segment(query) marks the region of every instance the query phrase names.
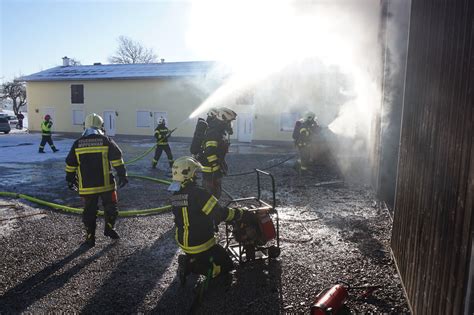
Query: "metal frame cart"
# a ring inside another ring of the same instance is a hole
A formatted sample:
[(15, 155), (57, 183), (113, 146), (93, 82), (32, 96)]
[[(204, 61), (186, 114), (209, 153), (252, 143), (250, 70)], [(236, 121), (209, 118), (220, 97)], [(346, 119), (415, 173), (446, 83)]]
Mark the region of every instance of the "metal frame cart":
[[(234, 199), (227, 204), (227, 207), (243, 208), (249, 211), (253, 215), (247, 216), (251, 222), (243, 218), (241, 221), (234, 224), (226, 224), (226, 234), (224, 246), (239, 263), (242, 263), (259, 259), (270, 259), (277, 258), (280, 254), (279, 221), (278, 211), (276, 209), (276, 204), (275, 181), (273, 175), (267, 172), (258, 169), (254, 169), (257, 176), (257, 188), (258, 192), (257, 197), (251, 197)], [(271, 204), (261, 200), (261, 182), (260, 175), (270, 176), (272, 187), (272, 200)]]

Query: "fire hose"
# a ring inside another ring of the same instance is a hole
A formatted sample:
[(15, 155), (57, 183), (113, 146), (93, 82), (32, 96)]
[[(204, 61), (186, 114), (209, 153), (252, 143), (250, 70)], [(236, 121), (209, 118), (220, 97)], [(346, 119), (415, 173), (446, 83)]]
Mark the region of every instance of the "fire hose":
[[(268, 170), (272, 168), (276, 167), (290, 160), (296, 156), (297, 155), (291, 155), (290, 157), (279, 162), (275, 164), (264, 168), (260, 168), (260, 170)], [(236, 176), (240, 176), (253, 174), (255, 173), (255, 169), (251, 171), (245, 172), (233, 174), (230, 174), (226, 175), (227, 177)]]
[(164, 141), (168, 139), (171, 135), (177, 128), (177, 127), (173, 129), (164, 137), (164, 138), (158, 141), (155, 145), (148, 149), (143, 153), (137, 157), (129, 161), (123, 163), (126, 164), (131, 164), (141, 159), (147, 155), (153, 150), (160, 144)]
[[(61, 210), (69, 213), (82, 214), (83, 209), (57, 204), (24, 194), (11, 192), (0, 192), (0, 197), (8, 197), (22, 199), (57, 210)], [(123, 217), (138, 216), (142, 216), (162, 213), (172, 209), (171, 205), (165, 205), (165, 206), (154, 208), (138, 210), (126, 210), (118, 212), (118, 216)], [(133, 177), (152, 181), (163, 184), (168, 184), (171, 182), (166, 180), (146, 176), (136, 175), (130, 174), (129, 177)], [(98, 214), (102, 216), (104, 211), (98, 211)]]

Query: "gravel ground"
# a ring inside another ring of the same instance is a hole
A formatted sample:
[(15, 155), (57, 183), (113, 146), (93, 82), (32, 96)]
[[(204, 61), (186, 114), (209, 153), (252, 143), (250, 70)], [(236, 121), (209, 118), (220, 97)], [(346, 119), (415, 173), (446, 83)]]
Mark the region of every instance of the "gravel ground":
[[(88, 251), (81, 246), (83, 232), (80, 216), (42, 208), (30, 203), (12, 199), (0, 199), (0, 246), (3, 250), (0, 262), (0, 313), (34, 312), (131, 313), (185, 313), (191, 310), (201, 314), (220, 313), (308, 313), (315, 296), (323, 289), (338, 283), (346, 283), (352, 286), (379, 285), (378, 289), (367, 298), (358, 298), (362, 291), (350, 290), (346, 313), (408, 313), (409, 309), (390, 252), (391, 220), (387, 210), (377, 202), (369, 187), (355, 180), (343, 179), (326, 166), (314, 166), (312, 176), (298, 176), (293, 168), (294, 158), (270, 170), (275, 177), (277, 186), (277, 207), (280, 219), (281, 256), (270, 262), (262, 260), (240, 265), (233, 274), (231, 285), (220, 279), (211, 281), (204, 292), (202, 278), (190, 277), (184, 287), (179, 286), (176, 275), (178, 249), (175, 244), (172, 215), (168, 213), (145, 217), (119, 218), (116, 227), (122, 238), (114, 243), (99, 233), (96, 246)], [(81, 199), (68, 190), (65, 184), (63, 159), (55, 158), (42, 163), (0, 163), (2, 178), (0, 190), (24, 193), (58, 203), (81, 207)], [(233, 145), (228, 158), (231, 174), (273, 165), (291, 156), (293, 149), (263, 146)], [(119, 205), (122, 210), (152, 208), (166, 204), (169, 196), (165, 186), (152, 182), (131, 178), (129, 185), (119, 191)], [(225, 177), (223, 187), (233, 197), (257, 196), (255, 175)], [(127, 168), (129, 173), (166, 178), (168, 171), (163, 157), (158, 169), (152, 171), (150, 155)], [(148, 139), (134, 140), (117, 139), (125, 154), (125, 160), (130, 160), (151, 146)], [(188, 143), (172, 143), (173, 152), (177, 157), (188, 153)], [(269, 180), (262, 180), (262, 199), (269, 201), (271, 197)], [(103, 219), (98, 221), (98, 231), (103, 230)], [(224, 204), (230, 200), (228, 194), (220, 200)], [(32, 152), (36, 153), (36, 145), (32, 145)]]

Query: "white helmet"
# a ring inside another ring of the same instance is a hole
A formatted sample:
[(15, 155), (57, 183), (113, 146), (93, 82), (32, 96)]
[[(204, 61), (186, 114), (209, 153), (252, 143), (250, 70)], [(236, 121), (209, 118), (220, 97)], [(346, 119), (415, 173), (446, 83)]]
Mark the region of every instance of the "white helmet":
[(210, 108), (207, 114), (208, 117), (216, 117), (218, 113), (218, 108), (214, 107)]
[(90, 113), (85, 119), (84, 128), (87, 129), (92, 128), (96, 129), (100, 129), (103, 128), (104, 123), (103, 118), (99, 115), (95, 113)]
[(195, 176), (196, 171), (202, 169), (202, 165), (198, 161), (192, 157), (188, 156), (183, 156), (174, 161), (172, 168), (172, 181), (182, 182), (191, 179)]
[(303, 118), (304, 118), (305, 121), (311, 121), (315, 119), (315, 114), (313, 112), (309, 111), (305, 113)]
[(166, 119), (162, 116), (161, 116), (158, 121), (158, 124), (161, 125), (162, 124), (166, 124)]
[(225, 122), (230, 122), (236, 119), (237, 115), (234, 111), (230, 109), (225, 107), (222, 107), (218, 109), (217, 116), (216, 116), (218, 120)]

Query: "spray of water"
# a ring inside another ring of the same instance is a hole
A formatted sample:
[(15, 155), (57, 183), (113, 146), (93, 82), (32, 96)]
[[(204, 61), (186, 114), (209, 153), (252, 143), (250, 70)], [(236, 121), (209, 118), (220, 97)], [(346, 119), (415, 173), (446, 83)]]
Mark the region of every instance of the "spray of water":
[[(316, 2), (278, 1), (199, 1), (194, 2), (188, 40), (190, 45), (200, 53), (210, 55), (214, 59), (229, 65), (234, 74), (189, 116), (194, 117), (212, 107), (226, 104), (240, 91), (256, 87), (272, 78), (279, 78), (283, 69), (287, 72), (293, 65), (316, 60), (327, 67), (336, 66), (344, 73), (352, 78), (354, 84), (352, 93), (354, 97), (345, 104), (341, 104), (341, 115), (334, 121), (327, 123), (333, 132), (353, 137), (359, 132), (367, 133), (374, 110), (380, 99), (378, 81), (380, 51), (376, 42), (379, 16), (378, 0)], [(291, 111), (296, 104), (287, 104), (282, 110)], [(314, 100), (307, 100), (308, 105)]]
[(242, 91), (251, 90), (255, 92), (254, 112), (265, 113), (300, 112), (312, 109), (320, 119), (320, 123), (339, 136), (359, 140), (352, 150), (368, 153), (367, 146), (371, 137), (373, 119), (380, 107), (381, 95), (381, 53), (379, 40), (380, 0), (289, 1), (256, 1), (196, 0), (193, 4), (189, 32), (187, 37), (189, 45), (199, 53), (225, 64), (231, 69), (232, 75), (191, 114), (190, 118), (196, 117), (211, 107), (228, 106)]

